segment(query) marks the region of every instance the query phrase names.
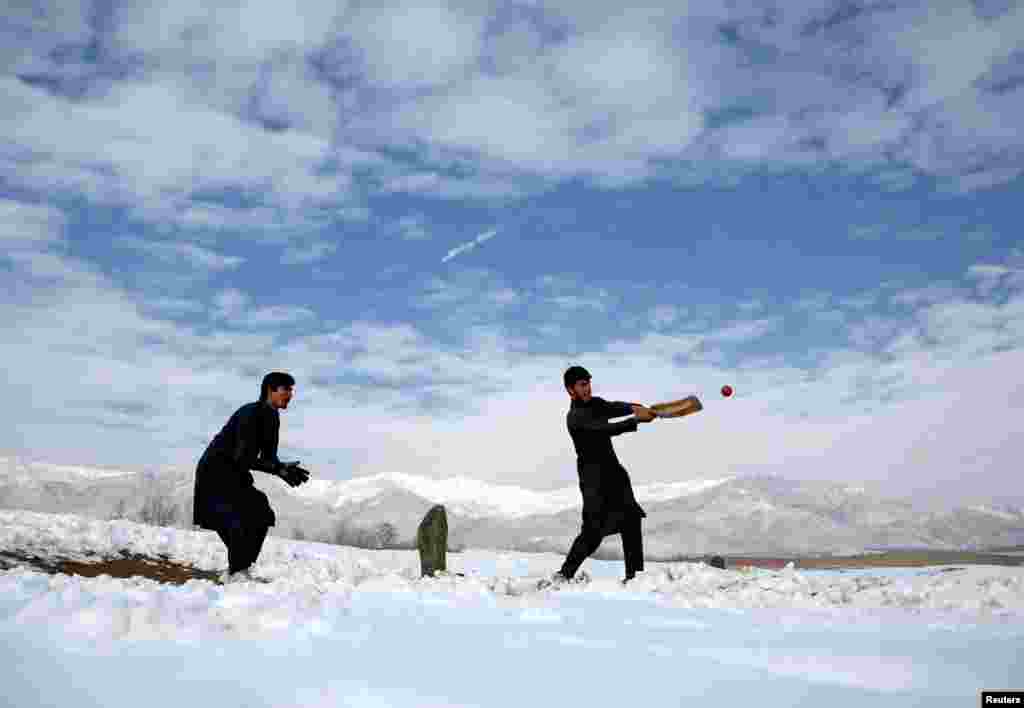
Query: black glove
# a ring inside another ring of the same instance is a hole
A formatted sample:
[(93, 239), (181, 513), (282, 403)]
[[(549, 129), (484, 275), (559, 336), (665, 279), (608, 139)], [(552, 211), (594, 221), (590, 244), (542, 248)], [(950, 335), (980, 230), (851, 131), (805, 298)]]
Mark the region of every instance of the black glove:
[(308, 471), (299, 466), (299, 461), (284, 463), (277, 473), (289, 486), (295, 487), (308, 481), (310, 475)]

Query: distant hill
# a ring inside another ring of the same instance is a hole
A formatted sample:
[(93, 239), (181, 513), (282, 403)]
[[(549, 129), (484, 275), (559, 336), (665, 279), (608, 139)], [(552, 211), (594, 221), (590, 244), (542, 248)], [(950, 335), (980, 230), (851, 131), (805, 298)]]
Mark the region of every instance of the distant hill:
[[(653, 558), (700, 554), (763, 554), (855, 553), (874, 548), (978, 549), (1024, 544), (1024, 510), (994, 505), (923, 511), (905, 500), (891, 499), (862, 486), (818, 481), (797, 481), (776, 477), (742, 477), (635, 486), (637, 496), (649, 514), (644, 526), (646, 552)], [(399, 541), (410, 541), (422, 516), (436, 502), (447, 506), (451, 546), (519, 550), (564, 552), (579, 529), (580, 494), (575, 486), (546, 492), (464, 478), (438, 480), (398, 473), (338, 481), (315, 480), (293, 491), (278, 480), (256, 472), (257, 485), (267, 493), (278, 515), (277, 535), (329, 539), (339, 523), (366, 529), (392, 524)], [(167, 525), (190, 526), (193, 470), (153, 474), (56, 465), (17, 458), (0, 458), (0, 508), (73, 513), (99, 518), (141, 518), (155, 510), (174, 515)], [(601, 549), (605, 556), (617, 556), (620, 549), (617, 537), (611, 537)]]

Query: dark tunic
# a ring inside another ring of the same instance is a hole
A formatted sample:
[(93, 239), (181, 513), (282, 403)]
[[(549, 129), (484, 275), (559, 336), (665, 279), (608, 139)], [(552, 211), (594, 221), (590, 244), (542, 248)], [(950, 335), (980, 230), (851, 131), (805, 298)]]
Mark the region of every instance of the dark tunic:
[(628, 473), (616, 456), (611, 439), (615, 435), (636, 431), (638, 422), (633, 418), (612, 423), (608, 419), (632, 414), (631, 404), (623, 402), (610, 402), (598, 397), (592, 397), (588, 403), (573, 400), (567, 416), (567, 426), (577, 454), (577, 467), (582, 495), (584, 525), (600, 525), (605, 535), (617, 532), (618, 525), (625, 516), (647, 516), (635, 498)]
[(250, 470), (255, 469), (274, 473), (281, 464), (277, 457), (280, 422), (278, 411), (265, 402), (252, 402), (239, 408), (209, 444), (197, 465), (194, 498), (194, 524), (215, 530), (241, 526), (259, 525), (274, 526), (276, 519), (265, 494), (254, 487), (254, 480)]

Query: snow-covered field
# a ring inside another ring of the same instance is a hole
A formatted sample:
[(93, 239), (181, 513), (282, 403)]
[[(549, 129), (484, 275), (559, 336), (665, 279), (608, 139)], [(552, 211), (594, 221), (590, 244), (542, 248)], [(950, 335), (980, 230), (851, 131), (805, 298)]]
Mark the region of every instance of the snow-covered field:
[[(732, 571), (685, 563), (654, 563), (628, 587), (620, 586), (621, 562), (586, 561), (592, 582), (543, 593), (529, 590), (531, 579), (550, 575), (562, 561), (556, 555), (470, 551), (449, 556), (450, 577), (419, 579), (416, 552), (363, 550), (270, 537), (254, 571), (269, 583), (250, 582), (220, 586), (201, 579), (171, 586), (146, 579), (49, 575), (21, 568), (0, 572), (0, 706), (175, 706), (612, 706), (616, 705), (681, 706), (696, 698), (722, 705), (961, 706), (976, 704), (981, 689), (1024, 688), (1024, 568), (983, 566), (845, 571)], [(167, 557), (205, 570), (220, 570), (227, 564), (224, 549), (214, 534), (48, 514), (1, 511), (0, 551), (66, 558), (133, 553)]]

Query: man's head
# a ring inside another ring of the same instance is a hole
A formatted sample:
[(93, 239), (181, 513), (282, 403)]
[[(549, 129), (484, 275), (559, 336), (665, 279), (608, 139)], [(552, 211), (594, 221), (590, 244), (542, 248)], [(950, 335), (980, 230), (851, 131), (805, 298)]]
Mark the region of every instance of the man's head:
[(260, 400), (267, 403), (276, 409), (286, 409), (293, 395), (292, 388), (295, 384), (295, 380), (290, 374), (282, 372), (270, 372), (263, 378), (261, 386)]
[(569, 395), (572, 400), (578, 400), (585, 403), (589, 401), (591, 397), (591, 376), (589, 372), (581, 366), (571, 366), (565, 372), (563, 378), (565, 387)]

